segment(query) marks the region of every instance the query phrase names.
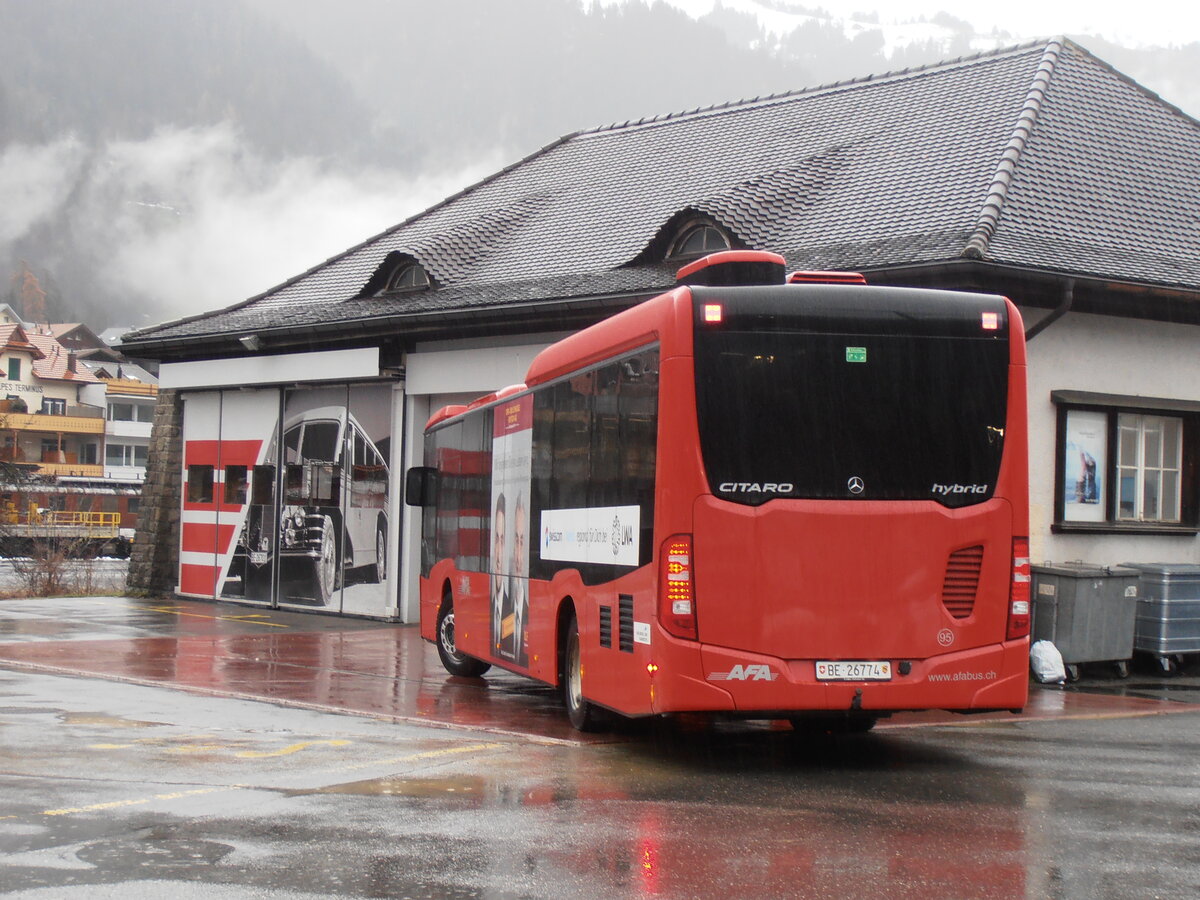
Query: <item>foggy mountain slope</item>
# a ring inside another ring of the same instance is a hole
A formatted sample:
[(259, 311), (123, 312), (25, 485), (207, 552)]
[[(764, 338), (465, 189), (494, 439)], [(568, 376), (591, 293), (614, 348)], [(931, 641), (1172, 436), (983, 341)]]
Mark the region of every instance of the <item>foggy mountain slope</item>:
[(1200, 118), (1200, 83), (1194, 75), (1200, 68), (1200, 43), (1192, 43), (1177, 47), (1133, 48), (1122, 47), (1100, 38), (1092, 37), (1078, 37), (1077, 41), (1122, 73), (1181, 109), (1186, 114), (1194, 118)]
[(356, 0), (336, 7), (344, 13), (331, 16), (329, 0), (246, 0), (249, 7), (299, 38), (354, 85), (361, 102), (374, 104), (376, 126), (388, 141), (424, 144), (428, 163), (449, 158), (461, 162), (496, 148), (515, 160), (567, 133), (602, 125), (800, 88), (814, 83), (814, 74), (801, 64), (730, 43), (722, 29), (694, 20), (670, 5), (633, 2), (618, 7), (585, 9), (578, 0), (438, 0)]
[(304, 45), (236, 0), (196, 3), (189, 0), (0, 0), (0, 287), (0, 298), (21, 311), (14, 279), (28, 266), (46, 292), (50, 320), (86, 321), (98, 331), (115, 324), (144, 324), (229, 303), (269, 286), (354, 242), (365, 229), (382, 228), (397, 216), (397, 197), (425, 205), (456, 189), (459, 181), (420, 187), (382, 171), (404, 162), (402, 156), (375, 142), (370, 108), (361, 104), (343, 78)]
[[(860, 23), (853, 28), (814, 13), (791, 31), (770, 31), (755, 17), (727, 4), (696, 20), (671, 5), (630, 0), (610, 6), (575, 0), (0, 0), (0, 301), (13, 301), (12, 279), (25, 261), (47, 291), (51, 319), (89, 322), (97, 331), (114, 324), (138, 326), (230, 305), (282, 282), (572, 131), (903, 69), (983, 49), (967, 24), (943, 15), (906, 44)], [(1155, 62), (1145, 85), (1188, 111), (1199, 47), (1154, 53), (1097, 46), (1099, 54), (1141, 81), (1137, 63)]]
[(86, 142), (147, 138), (160, 128), (203, 126), (232, 122), (249, 142), (275, 155), (346, 153), (356, 151), (355, 134), (369, 129), (369, 111), (358, 103), (344, 79), (301, 44), (234, 1), (196, 3), (189, 0), (36, 0), (0, 0), (0, 82), (3, 86), (5, 116), (0, 144), (47, 142), (69, 133)]
[[(1060, 35), (1051, 31), (989, 29), (985, 34), (967, 22), (944, 11), (912, 19), (898, 18), (894, 10), (880, 3), (875, 13), (865, 12), (839, 17), (815, 4), (794, 3), (787, 0), (715, 0), (712, 10), (697, 17), (720, 28), (734, 46), (750, 47), (809, 68), (822, 83), (918, 66)], [(1146, 43), (1128, 46), (1086, 31), (1067, 30), (1064, 34), (1192, 117), (1200, 117), (1200, 83), (1193, 76), (1200, 62), (1200, 42), (1158, 46)], [(661, 0), (686, 5), (686, 0)], [(627, 0), (599, 0), (606, 3), (619, 3)]]
[(98, 330), (114, 324), (140, 325), (227, 305), (271, 287), (575, 129), (794, 87), (807, 80), (799, 70), (729, 45), (719, 31), (664, 6), (587, 14), (572, 0), (404, 2), (283, 2), (156, 0), (0, 1), (0, 111), (5, 115), (0, 143), (0, 190), (10, 184), (25, 202), (0, 206), (0, 289), (13, 301), (12, 279), (25, 261), (47, 291), (51, 319), (86, 321)]

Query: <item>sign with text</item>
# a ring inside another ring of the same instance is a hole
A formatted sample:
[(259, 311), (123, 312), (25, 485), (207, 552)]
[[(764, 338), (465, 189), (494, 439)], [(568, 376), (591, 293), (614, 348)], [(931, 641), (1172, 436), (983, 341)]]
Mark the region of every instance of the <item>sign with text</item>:
[(541, 518), (540, 550), (542, 560), (549, 560), (627, 566), (639, 566), (639, 547), (640, 507), (632, 506), (545, 510)]

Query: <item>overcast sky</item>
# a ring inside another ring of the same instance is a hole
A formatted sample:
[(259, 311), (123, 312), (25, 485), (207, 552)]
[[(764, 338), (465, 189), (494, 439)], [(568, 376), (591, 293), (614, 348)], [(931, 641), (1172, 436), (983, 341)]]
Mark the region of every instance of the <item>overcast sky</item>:
[[(955, 0), (925, 2), (914, 0), (799, 0), (797, 5), (824, 8), (835, 15), (849, 18), (859, 11), (877, 11), (881, 22), (910, 20), (944, 11), (971, 24), (984, 33), (998, 27), (1020, 39), (1065, 34), (1093, 34), (1130, 47), (1182, 44), (1200, 41), (1200, 7), (1174, 0), (1145, 0), (1132, 4), (1075, 0), (1014, 0), (993, 4)], [(709, 12), (717, 2), (731, 9), (751, 9), (754, 0), (664, 0), (696, 16)], [(600, 0), (604, 3), (625, 2), (621, 0)]]
[[(70, 59), (22, 94), (35, 119), (42, 99), (72, 80), (68, 76), (95, 66), (117, 86), (133, 84), (124, 94), (98, 93), (91, 104), (66, 105), (73, 110), (111, 107), (111, 121), (94, 136), (48, 126), (0, 147), (0, 259), (11, 263), (2, 286), (23, 258), (50, 284), (57, 281), (64, 297), (88, 299), (79, 316), (97, 314), (94, 326), (138, 325), (228, 305), (269, 288), (452, 194), (569, 130), (760, 94), (759, 83), (722, 69), (689, 104), (653, 101), (614, 90), (617, 80), (601, 68), (593, 79), (559, 83), (545, 77), (545, 66), (563, 65), (562, 56), (535, 57), (540, 44), (553, 45), (556, 35), (544, 22), (519, 18), (544, 7), (514, 2), (504, 24), (528, 31), (527, 58), (512, 58), (503, 35), (481, 31), (483, 45), (502, 48), (490, 64), (513, 67), (513, 78), (491, 93), (479, 91), (477, 71), (455, 62), (443, 69), (418, 65), (409, 71), (441, 81), (441, 93), (420, 82), (385, 82), (379, 74), (395, 70), (393, 42), (361, 47), (360, 21), (332, 16), (338, 0), (254, 0), (266, 15), (257, 40), (287, 26), (333, 49), (309, 62), (285, 34), (273, 43), (277, 60), (332, 66), (333, 77), (314, 80), (343, 108), (337, 88), (377, 52), (381, 62), (369, 72), (369, 109), (390, 108), (404, 127), (387, 133), (395, 138), (456, 116), (469, 122), (482, 97), (502, 112), (467, 152), (453, 142), (454, 129), (438, 131), (451, 154), (429, 157), (441, 165), (365, 162), (287, 145), (280, 155), (247, 139), (244, 121), (214, 121), (191, 108), (229, 86), (217, 79), (196, 93), (174, 87), (179, 109), (167, 108), (151, 134), (122, 132), (121, 122), (141, 121), (142, 87), (176, 68), (161, 66), (137, 39), (127, 45), (139, 51)], [(1001, 5), (937, 0), (795, 0), (790, 8), (820, 8), (853, 24), (846, 33), (881, 27), (884, 61), (867, 52), (876, 73), (890, 69), (886, 57), (910, 42), (949, 43), (947, 29), (912, 23), (945, 11), (975, 29), (971, 53), (1061, 34), (1093, 35), (1131, 48), (1200, 42), (1200, 8), (1149, 0), (1127, 6), (1075, 0), (1009, 0)], [(131, 13), (161, 0), (36, 0), (0, 0), (4, 12), (42, 10), (47, 14), (27, 16), (44, 29), (10, 29), (7, 62), (23, 58), (12, 49), (37, 45), (37, 35), (62, 35), (93, 6), (117, 34), (146, 35)], [(1200, 95), (1190, 54), (1150, 53), (1124, 61), (1142, 66), (1125, 72), (1194, 116), (1200, 115)], [(226, 28), (196, 42), (190, 30), (164, 28), (163, 59), (192, 61), (178, 70), (181, 85), (203, 72), (223, 73), (221, 63), (203, 61), (205, 52), (228, 52), (230, 35), (258, 20), (224, 3)], [(644, 0), (672, 4), (697, 18), (721, 6), (755, 15), (764, 27), (782, 37), (808, 18), (788, 11), (788, 0)], [(401, 15), (443, 8), (441, 0), (357, 0), (357, 8)], [(453, 32), (462, 44), (460, 22), (425, 16), (440, 29), (425, 45)], [(271, 78), (250, 87), (235, 78), (232, 89), (271, 99)], [(600, 40), (581, 56), (579, 69), (606, 58)], [(639, 20), (661, 28), (669, 36), (679, 17), (662, 15)], [(546, 86), (551, 101), (521, 105), (519, 98)], [(591, 106), (579, 103), (580, 85), (600, 84)], [(502, 0), (474, 0), (478, 10), (509, 9)], [(875, 11), (880, 27), (854, 17), (863, 8)], [(820, 76), (829, 81), (868, 73), (841, 70)], [(575, 117), (549, 120), (554, 101)], [(631, 0), (573, 0), (583, 8)], [(8, 87), (26, 85), (26, 72), (10, 73)], [(176, 12), (221, 4), (162, 5)], [(770, 90), (804, 87), (799, 81), (770, 83)], [(167, 41), (179, 40), (197, 51), (189, 56)], [(413, 101), (428, 95), (438, 99), (429, 110)], [(389, 91), (408, 102), (377, 103)], [(513, 120), (526, 130), (500, 128)], [(337, 134), (352, 134), (344, 119)], [(300, 113), (320, 116), (301, 103)], [(253, 109), (275, 109), (265, 100)], [(103, 69), (114, 58), (124, 64)]]

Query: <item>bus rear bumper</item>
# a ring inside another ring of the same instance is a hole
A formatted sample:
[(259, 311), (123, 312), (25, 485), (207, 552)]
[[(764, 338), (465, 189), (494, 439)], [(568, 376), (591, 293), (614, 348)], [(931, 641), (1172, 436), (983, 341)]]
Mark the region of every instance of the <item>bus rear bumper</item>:
[(1028, 694), (1028, 639), (1023, 639), (945, 654), (927, 659), (890, 659), (890, 677), (877, 680), (823, 680), (817, 677), (816, 659), (784, 660), (706, 645), (693, 645), (689, 652), (678, 643), (655, 674), (654, 707), (657, 712), (692, 711), (722, 711), (745, 716), (755, 712), (780, 713), (814, 710), (887, 712), (932, 709), (974, 711), (1023, 708)]

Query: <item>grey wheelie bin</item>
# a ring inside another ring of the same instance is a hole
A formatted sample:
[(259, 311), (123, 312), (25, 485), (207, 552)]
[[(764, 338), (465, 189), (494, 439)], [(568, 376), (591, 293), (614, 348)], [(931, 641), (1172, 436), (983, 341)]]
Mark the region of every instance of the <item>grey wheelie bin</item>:
[(1153, 655), (1164, 675), (1174, 673), (1186, 654), (1200, 654), (1200, 565), (1159, 563), (1123, 563), (1139, 571), (1139, 599), (1136, 619), (1134, 646), (1136, 650)]
[(1106, 567), (1080, 562), (1059, 565), (1049, 564), (1031, 567), (1034, 599), (1032, 640), (1050, 640), (1061, 653), (1070, 680), (1078, 680), (1081, 663), (1112, 662), (1119, 677), (1127, 677), (1133, 650), (1139, 579), (1138, 570), (1122, 567)]

